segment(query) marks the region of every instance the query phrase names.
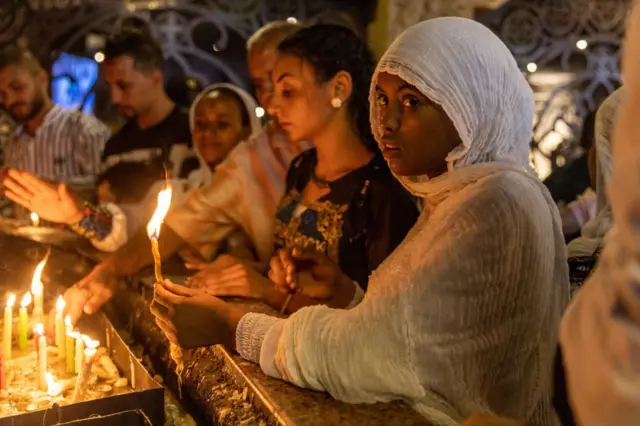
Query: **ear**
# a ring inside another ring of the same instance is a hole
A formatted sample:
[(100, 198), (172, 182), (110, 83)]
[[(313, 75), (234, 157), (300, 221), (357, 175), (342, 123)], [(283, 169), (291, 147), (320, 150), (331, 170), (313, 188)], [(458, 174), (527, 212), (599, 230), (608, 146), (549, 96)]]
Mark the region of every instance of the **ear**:
[(37, 79), (45, 90), (48, 88), (49, 82), (49, 77), (46, 71), (42, 70), (40, 71), (39, 71), (37, 75)]
[(348, 72), (344, 71), (340, 71), (331, 79), (333, 93), (332, 94), (332, 98), (339, 98), (343, 104), (346, 104), (350, 97), (352, 93), (353, 89), (353, 82), (351, 76)]
[(157, 69), (153, 69), (151, 72), (151, 77), (155, 85), (162, 87), (164, 87), (164, 79), (163, 72)]

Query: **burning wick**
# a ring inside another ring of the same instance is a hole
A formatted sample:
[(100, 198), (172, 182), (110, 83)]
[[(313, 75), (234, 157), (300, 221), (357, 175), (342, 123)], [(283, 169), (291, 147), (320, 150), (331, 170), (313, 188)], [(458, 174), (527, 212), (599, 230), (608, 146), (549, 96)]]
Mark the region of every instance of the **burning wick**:
[(31, 290), (34, 300), (34, 308), (32, 314), (34, 319), (37, 321), (43, 316), (43, 284), (41, 280), (43, 270), (46, 264), (48, 255), (38, 265), (35, 270), (32, 281)]
[(32, 224), (33, 227), (38, 227), (40, 223), (40, 219), (37, 213), (33, 212), (31, 212), (30, 217)]
[(157, 282), (162, 282), (163, 280), (161, 269), (161, 259), (158, 242), (159, 237), (162, 224), (170, 206), (172, 195), (172, 191), (171, 186), (168, 184), (158, 195), (158, 202), (157, 207), (147, 227), (147, 232), (151, 242), (152, 251), (154, 259), (154, 267), (155, 277)]

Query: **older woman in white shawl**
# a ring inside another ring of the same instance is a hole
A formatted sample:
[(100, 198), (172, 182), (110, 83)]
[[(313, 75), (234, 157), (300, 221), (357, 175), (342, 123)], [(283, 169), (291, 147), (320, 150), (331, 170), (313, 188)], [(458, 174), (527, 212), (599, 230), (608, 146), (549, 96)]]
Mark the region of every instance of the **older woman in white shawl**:
[(611, 142), (614, 122), (625, 91), (621, 88), (611, 94), (599, 108), (596, 116), (595, 135), (595, 147), (597, 159), (596, 164), (596, 187), (597, 215), (583, 226), (580, 237), (572, 241), (568, 246), (568, 253), (572, 291), (575, 292), (582, 284), (591, 272), (603, 246), (605, 238), (612, 226), (612, 211), (606, 191), (612, 171), (612, 147)]
[[(244, 312), (210, 296), (166, 282), (157, 286), (152, 310), (169, 339), (184, 346), (224, 343), (235, 347), (244, 358), (259, 363), (266, 373), (306, 388), (326, 391), (336, 398), (351, 403), (369, 403), (399, 399), (411, 401), (416, 410), (436, 425), (455, 425), (474, 412), (494, 412), (537, 426), (553, 425), (550, 376), (560, 315), (568, 298), (568, 278), (565, 249), (558, 212), (547, 191), (528, 168), (528, 151), (534, 107), (533, 94), (505, 45), (489, 30), (476, 22), (459, 18), (443, 18), (427, 21), (410, 28), (393, 43), (380, 62), (372, 83), (372, 126), (392, 170), (410, 191), (425, 199), (425, 210), (407, 238), (371, 277), (365, 298), (351, 310), (335, 310), (322, 305), (303, 309), (286, 320)], [(311, 254), (313, 284), (328, 286), (344, 278), (331, 263)], [(195, 336), (192, 309), (200, 310), (199, 321), (208, 323)], [(282, 271), (273, 260), (272, 279), (282, 282)]]

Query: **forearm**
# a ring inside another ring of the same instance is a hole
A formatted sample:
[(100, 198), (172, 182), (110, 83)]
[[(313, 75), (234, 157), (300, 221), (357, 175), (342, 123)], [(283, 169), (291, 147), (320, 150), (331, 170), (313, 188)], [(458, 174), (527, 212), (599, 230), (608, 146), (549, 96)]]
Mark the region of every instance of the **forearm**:
[[(129, 241), (108, 260), (113, 266), (119, 276), (127, 276), (135, 273), (144, 267), (152, 264), (154, 261), (150, 246), (150, 242), (145, 228), (136, 232)], [(183, 239), (168, 226), (164, 225), (162, 229), (161, 237), (159, 240), (160, 251), (162, 259), (166, 259), (183, 247), (185, 243)]]
[[(357, 284), (353, 282), (347, 282), (337, 294), (332, 298), (328, 300), (315, 299), (302, 293), (294, 293), (287, 308), (287, 313), (291, 314), (307, 306), (326, 305), (331, 308), (340, 309), (348, 308), (356, 305), (362, 298), (363, 292), (356, 289)], [(274, 286), (266, 289), (262, 298), (265, 303), (279, 310), (283, 307), (287, 300), (288, 296), (276, 290)]]

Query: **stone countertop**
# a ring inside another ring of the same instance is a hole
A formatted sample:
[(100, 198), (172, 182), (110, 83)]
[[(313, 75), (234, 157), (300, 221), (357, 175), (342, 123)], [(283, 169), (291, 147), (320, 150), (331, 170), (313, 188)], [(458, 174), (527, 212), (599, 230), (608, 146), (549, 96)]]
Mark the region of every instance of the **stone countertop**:
[[(259, 367), (220, 346), (186, 352), (182, 392), (182, 403), (199, 422), (223, 425), (302, 425), (306, 426), (325, 425), (430, 425), (404, 402), (369, 405), (351, 405), (334, 400), (328, 394), (300, 389), (281, 381), (266, 376)], [(62, 291), (61, 286), (69, 286), (88, 273), (94, 262), (77, 253), (78, 246), (65, 236), (47, 235), (48, 241), (35, 242), (2, 233), (0, 228), (0, 271), (3, 275), (0, 290), (22, 293), (29, 288), (33, 271), (48, 250), (52, 251), (44, 276), (45, 290), (50, 300)], [(115, 326), (124, 326), (144, 348), (145, 357), (155, 370), (165, 376), (166, 384), (178, 394), (174, 366), (169, 356), (169, 345), (163, 334), (157, 327), (149, 309), (152, 290), (137, 279), (140, 284), (136, 289), (122, 285), (113, 301), (105, 309)], [(274, 310), (258, 302), (235, 300), (231, 302), (253, 311), (279, 315)], [(183, 275), (176, 263), (169, 262), (164, 270), (167, 275)], [(152, 276), (151, 271), (142, 274)]]

